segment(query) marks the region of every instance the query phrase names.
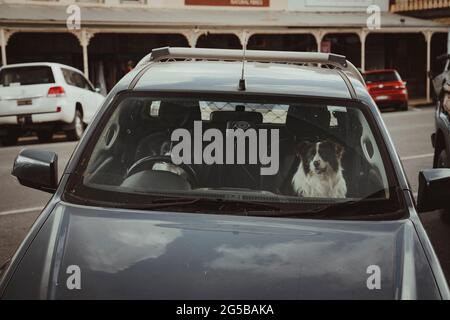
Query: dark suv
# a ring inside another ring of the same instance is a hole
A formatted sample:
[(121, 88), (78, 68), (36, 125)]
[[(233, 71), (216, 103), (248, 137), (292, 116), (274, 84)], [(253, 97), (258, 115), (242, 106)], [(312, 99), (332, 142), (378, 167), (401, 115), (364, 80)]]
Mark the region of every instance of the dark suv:
[(164, 299), (449, 299), (449, 290), (438, 260), (418, 216), (418, 212), (448, 207), (449, 199), (441, 186), (450, 183), (450, 174), (445, 168), (421, 172), (417, 207), (399, 159), (376, 105), (368, 93), (361, 75), (343, 56), (320, 53), (250, 51), (232, 50), (180, 48), (160, 48), (146, 57), (114, 87), (77, 147), (61, 178), (57, 178), (57, 156), (53, 153), (35, 149), (22, 151), (14, 162), (13, 173), (23, 185), (53, 193), (52, 197), (3, 274), (0, 284), (0, 297), (6, 299), (95, 299), (99, 298)]

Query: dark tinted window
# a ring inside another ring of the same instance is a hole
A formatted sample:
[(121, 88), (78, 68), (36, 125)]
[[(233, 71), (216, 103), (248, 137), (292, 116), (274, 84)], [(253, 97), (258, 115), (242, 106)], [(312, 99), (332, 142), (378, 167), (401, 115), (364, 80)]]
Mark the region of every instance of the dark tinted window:
[(84, 89), (92, 90), (91, 86), (88, 82), (80, 73), (70, 70), (66, 69), (62, 69), (65, 80), (69, 85), (77, 86), (78, 87)]
[(401, 80), (401, 79), (397, 72), (393, 71), (388, 71), (390, 72), (385, 72), (369, 73), (364, 75), (364, 76), (366, 83), (377, 82), (402, 81)]
[[(335, 103), (327, 104), (292, 99), (232, 97), (209, 98), (140, 96), (126, 96), (118, 103), (92, 136), (75, 178), (70, 182), (66, 196), (73, 201), (89, 202), (134, 208), (154, 205), (159, 201), (185, 201), (175, 198), (204, 199), (203, 203), (197, 202), (194, 209), (214, 212), (245, 211), (243, 201), (259, 202), (259, 207), (249, 204), (248, 210), (269, 210), (274, 216), (297, 212), (309, 212), (311, 208), (329, 210), (340, 215), (362, 215), (393, 212), (398, 206), (395, 181), (385, 157), (368, 120), (359, 107)], [(324, 180), (339, 176), (328, 191), (321, 191), (315, 188), (323, 183), (310, 182), (311, 177)], [(342, 205), (345, 200), (353, 204), (348, 207)]]
[(73, 72), (70, 70), (62, 68), (62, 72), (65, 80), (67, 84), (75, 86), (74, 72)]
[(17, 85), (25, 85), (40, 84), (53, 83), (55, 82), (53, 74), (51, 68), (47, 66), (30, 66), (26, 67), (21, 67), (5, 68), (0, 71), (0, 80), (2, 86)]

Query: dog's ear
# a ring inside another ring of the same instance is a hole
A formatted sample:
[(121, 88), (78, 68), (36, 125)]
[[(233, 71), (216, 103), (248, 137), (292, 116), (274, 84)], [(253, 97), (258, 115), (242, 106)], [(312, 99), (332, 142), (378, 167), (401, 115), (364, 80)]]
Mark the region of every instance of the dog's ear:
[(344, 152), (344, 148), (341, 144), (337, 143), (335, 143), (335, 147), (336, 153), (338, 159), (342, 159)]
[(301, 158), (302, 154), (305, 154), (307, 149), (311, 146), (311, 142), (309, 141), (302, 141), (298, 143), (295, 148), (295, 152), (298, 157)]

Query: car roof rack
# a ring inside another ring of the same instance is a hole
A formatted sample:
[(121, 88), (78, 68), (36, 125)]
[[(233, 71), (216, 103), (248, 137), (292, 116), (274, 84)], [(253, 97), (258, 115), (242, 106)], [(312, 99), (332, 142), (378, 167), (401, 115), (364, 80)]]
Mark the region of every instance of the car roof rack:
[[(310, 52), (276, 51), (252, 50), (245, 50), (245, 61), (290, 63), (303, 64), (311, 63), (332, 66), (345, 72), (351, 75), (364, 84), (364, 80), (360, 72), (352, 63), (347, 60), (345, 56), (330, 53)], [(151, 53), (142, 58), (136, 66), (139, 67), (149, 63), (172, 59), (189, 59), (212, 60), (225, 60), (242, 61), (244, 56), (242, 49), (215, 49), (195, 48), (173, 47), (154, 48)]]

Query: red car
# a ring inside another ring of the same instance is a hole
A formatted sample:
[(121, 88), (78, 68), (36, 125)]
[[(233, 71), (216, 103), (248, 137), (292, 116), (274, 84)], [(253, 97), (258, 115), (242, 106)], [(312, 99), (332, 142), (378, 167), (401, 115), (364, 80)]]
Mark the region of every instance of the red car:
[(403, 81), (397, 71), (393, 69), (389, 69), (385, 70), (374, 70), (365, 72), (364, 75), (368, 91), (376, 103), (379, 108), (394, 108), (405, 111), (408, 110), (408, 92), (406, 86), (406, 82)]

